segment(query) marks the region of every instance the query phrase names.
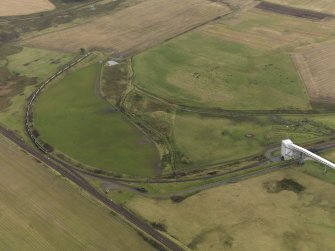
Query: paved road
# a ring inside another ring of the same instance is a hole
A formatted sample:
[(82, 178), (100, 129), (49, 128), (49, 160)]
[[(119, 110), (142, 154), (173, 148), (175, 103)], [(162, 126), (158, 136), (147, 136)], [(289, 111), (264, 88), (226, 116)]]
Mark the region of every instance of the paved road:
[(36, 150), (29, 146), (19, 138), (13, 133), (0, 126), (0, 133), (7, 138), (33, 156), (37, 159), (46, 164), (53, 169), (76, 184), (115, 212), (124, 217), (128, 221), (137, 227), (150, 236), (159, 243), (165, 247), (169, 248), (171, 250), (180, 251), (184, 250), (183, 248), (165, 236), (160, 233), (149, 225), (145, 223), (134, 215), (128, 211), (124, 208), (113, 202), (100, 193), (93, 187), (82, 177), (74, 171), (59, 163), (56, 164), (52, 159), (51, 156), (46, 155)]
[(281, 161), (281, 157), (279, 156), (273, 156), (273, 153), (278, 150), (280, 150), (280, 147), (275, 147), (277, 148), (272, 148), (266, 151), (264, 155), (265, 155), (266, 158), (272, 162), (277, 162)]

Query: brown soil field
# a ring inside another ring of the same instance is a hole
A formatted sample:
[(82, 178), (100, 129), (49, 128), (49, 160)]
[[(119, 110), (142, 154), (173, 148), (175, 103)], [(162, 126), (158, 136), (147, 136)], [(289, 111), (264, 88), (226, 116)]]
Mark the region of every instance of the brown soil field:
[(335, 14), (335, 1), (331, 0), (267, 0), (267, 2), (270, 2), (282, 5), (290, 6), (292, 7), (299, 8), (321, 12), (331, 14)]
[(61, 176), (26, 154), (19, 148), (7, 139), (0, 135), (0, 165), (1, 169), (0, 184), (0, 250), (22, 251), (69, 250), (73, 251), (80, 250), (125, 250), (155, 250), (150, 244), (144, 241), (137, 232), (119, 218), (111, 214), (109, 209), (99, 204), (91, 197), (77, 188)]
[[(126, 205), (132, 210), (164, 229), (171, 235), (178, 239), (193, 250), (230, 250), (284, 251), (303, 250), (307, 251), (322, 250), (332, 250), (335, 245), (335, 229), (334, 198), (335, 186), (296, 170), (303, 167), (295, 167), (297, 168), (284, 170), (204, 191), (187, 198), (181, 202), (177, 203), (170, 200), (157, 200), (141, 197), (134, 197)], [(318, 166), (322, 170), (323, 166)]]
[(26, 42), (30, 45), (45, 48), (60, 50), (77, 51), (81, 48), (91, 48), (95, 47), (106, 48), (111, 48), (123, 54), (128, 54), (140, 51), (161, 42), (185, 32), (226, 14), (230, 13), (230, 9), (223, 4), (202, 0), (147, 0), (134, 6), (129, 7), (113, 14), (97, 18), (88, 23), (56, 32), (50, 33), (33, 38)]
[(281, 14), (293, 16), (301, 18), (305, 18), (313, 20), (321, 20), (323, 19), (332, 17), (331, 15), (314, 11), (291, 7), (289, 6), (285, 6), (277, 4), (267, 2), (263, 2), (259, 4), (256, 7), (263, 10), (270, 11)]
[(335, 104), (335, 74), (334, 76), (335, 68), (335, 41), (329, 41), (321, 44), (309, 46), (302, 49), (292, 55), (293, 60), (305, 85), (311, 100), (313, 103), (330, 104)]
[(335, 20), (323, 21), (322, 23), (290, 16), (283, 15), (254, 8), (254, 9), (229, 19), (223, 19), (218, 22), (211, 23), (201, 27), (197, 30), (207, 36), (211, 36), (225, 40), (243, 43), (252, 47), (272, 50), (284, 47), (288, 47), (292, 48), (299, 46), (307, 45), (316, 41), (325, 41), (332, 37), (335, 37), (334, 29), (335, 27)]
[(9, 16), (24, 15), (29, 14), (46, 11), (54, 9), (55, 7), (52, 3), (47, 0), (1, 0), (0, 15), (1, 16)]

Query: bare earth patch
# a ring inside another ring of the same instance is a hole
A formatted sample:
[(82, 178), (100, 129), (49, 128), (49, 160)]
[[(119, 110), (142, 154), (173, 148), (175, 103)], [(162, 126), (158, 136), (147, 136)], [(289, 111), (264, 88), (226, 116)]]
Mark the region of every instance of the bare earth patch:
[(331, 41), (320, 44), (307, 47), (292, 55), (293, 60), (307, 89), (309, 95), (312, 102), (317, 103), (331, 104), (335, 104), (335, 45), (335, 41)]
[(59, 50), (78, 51), (81, 47), (88, 48), (96, 47), (105, 48), (111, 48), (119, 52), (126, 53), (137, 52), (173, 37), (207, 22), (231, 12), (229, 8), (222, 4), (217, 3), (204, 0), (148, 0), (130, 7), (113, 14), (97, 18), (91, 22), (86, 24), (36, 37), (27, 41), (29, 45)]
[(51, 10), (55, 8), (55, 7), (52, 3), (47, 0), (1, 0), (0, 15), (1, 16), (10, 16), (23, 15), (40, 12)]

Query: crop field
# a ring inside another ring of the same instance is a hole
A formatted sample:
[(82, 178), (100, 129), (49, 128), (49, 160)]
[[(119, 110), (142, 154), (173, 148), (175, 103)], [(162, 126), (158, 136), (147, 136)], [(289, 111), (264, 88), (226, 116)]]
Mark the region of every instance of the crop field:
[(39, 47), (63, 50), (76, 51), (83, 47), (86, 48), (111, 48), (117, 52), (126, 53), (134, 52), (143, 50), (165, 40), (180, 34), (210, 20), (229, 13), (229, 8), (222, 4), (201, 0), (147, 0), (135, 5), (124, 9), (114, 14), (99, 17), (86, 24), (81, 25), (60, 31), (42, 35), (27, 41), (26, 43)]
[(334, 132), (334, 127), (328, 126), (326, 121), (322, 122), (312, 119), (308, 119), (308, 116), (258, 116), (234, 118), (216, 117), (209, 117), (183, 113), (176, 116), (174, 126), (173, 140), (176, 148), (180, 153), (182, 157), (178, 167), (196, 167), (201, 165), (239, 159), (244, 157), (261, 154), (268, 148), (275, 145), (279, 145), (280, 141), (285, 138), (290, 138), (295, 142), (300, 144), (308, 142), (332, 135)]
[(109, 250), (112, 246), (114, 250), (154, 250), (136, 232), (118, 218), (112, 216), (106, 208), (99, 206), (87, 195), (80, 192), (58, 175), (52, 172), (21, 151), (1, 135), (0, 140), (0, 164), (1, 168), (0, 187), (0, 209), (1, 213), (0, 230), (0, 250), (25, 251), (64, 250)]
[(317, 22), (306, 19), (297, 18), (264, 11), (255, 8), (246, 12), (241, 15), (237, 15), (232, 18), (225, 18), (215, 22), (206, 25), (198, 29), (202, 34), (220, 39), (243, 43), (251, 47), (271, 50), (280, 49), (284, 49), (289, 51), (295, 47), (300, 46), (307, 45), (314, 42), (324, 41), (335, 37), (334, 29), (335, 25), (334, 19), (321, 22)]
[(319, 1), (311, 0), (267, 0), (267, 2), (269, 2), (288, 6), (305, 9), (321, 12), (331, 14), (335, 14), (335, 2), (332, 0), (317, 0)]
[(10, 16), (25, 15), (33, 13), (46, 11), (54, 9), (56, 7), (48, 0), (14, 0), (16, 1), (10, 0), (1, 0), (0, 16)]
[[(219, 187), (204, 191), (190, 197), (178, 203), (167, 200), (157, 200), (136, 196), (131, 199), (126, 205), (132, 210), (159, 226), (169, 234), (175, 237), (193, 250), (279, 250), (331, 250), (335, 244), (335, 220), (333, 195), (335, 191), (335, 186), (304, 173), (306, 167), (318, 173), (318, 169), (323, 170), (322, 166), (306, 163), (304, 167), (297, 167), (279, 171), (232, 184)], [(160, 213), (164, 208), (164, 214)]]
[(251, 48), (243, 44), (230, 41), (225, 41), (196, 33), (189, 33), (138, 55), (134, 59), (134, 68), (136, 76), (136, 84), (149, 91), (174, 103), (205, 107), (216, 107), (233, 110), (278, 109), (288, 109), (292, 108), (309, 109), (309, 100), (297, 73), (296, 72), (288, 54), (281, 52), (269, 52), (261, 49)]
[(130, 123), (124, 118), (122, 114), (116, 111), (96, 93), (96, 85), (99, 80), (101, 66), (97, 63), (73, 72), (65, 76), (63, 80), (52, 84), (46, 89), (37, 102), (35, 110), (35, 126), (39, 132), (42, 140), (47, 142), (53, 146), (58, 150), (79, 161), (95, 168), (120, 174), (125, 174), (137, 176), (149, 176), (155, 174), (155, 169), (159, 162), (159, 155), (154, 144)]
[(318, 104), (324, 104), (335, 105), (335, 87), (334, 82), (335, 78), (333, 73), (335, 70), (335, 50), (334, 41), (330, 41), (319, 44), (306, 47), (301, 49), (294, 54), (293, 57), (295, 64), (306, 87), (309, 95), (312, 102)]

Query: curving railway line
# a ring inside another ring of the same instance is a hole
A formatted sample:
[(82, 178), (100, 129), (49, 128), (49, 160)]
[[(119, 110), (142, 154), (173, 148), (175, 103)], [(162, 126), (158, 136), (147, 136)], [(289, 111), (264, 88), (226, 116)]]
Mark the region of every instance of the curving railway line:
[(40, 93), (52, 80), (83, 60), (88, 57), (91, 53), (87, 53), (75, 61), (67, 65), (49, 78), (40, 85), (30, 97), (27, 105), (25, 117), (25, 128), (28, 135), (34, 144), (40, 151), (38, 151), (28, 145), (10, 131), (0, 126), (0, 133), (22, 148), (30, 154), (76, 184), (95, 198), (134, 225), (153, 238), (159, 244), (172, 250), (180, 251), (184, 249), (168, 238), (141, 220), (121, 206), (113, 202), (100, 193), (93, 187), (69, 165), (63, 161), (60, 160), (51, 155), (47, 155), (48, 151), (35, 137), (30, 128), (30, 119), (32, 112), (32, 105)]
[[(118, 182), (143, 182), (143, 180), (138, 180), (131, 179), (127, 180), (114, 177), (108, 177), (93, 173), (88, 171), (76, 169), (71, 165), (53, 156), (48, 154), (48, 150), (36, 139), (30, 127), (33, 118), (32, 107), (34, 102), (44, 87), (48, 85), (52, 80), (78, 63), (90, 55), (89, 52), (70, 64), (67, 65), (41, 84), (30, 97), (26, 108), (25, 121), (25, 128), (27, 133), (38, 150), (28, 145), (19, 138), (12, 132), (0, 126), (0, 133), (22, 148), (31, 155), (43, 162), (76, 184), (115, 212), (140, 229), (161, 245), (171, 250), (184, 250), (181, 246), (176, 243), (150, 226), (121, 206), (111, 201), (93, 187), (92, 187), (88, 181), (81, 176), (78, 172), (87, 175), (103, 179), (107, 181)], [(186, 193), (204, 190), (215, 186), (233, 182), (253, 176), (277, 170), (286, 166), (291, 163), (280, 163), (271, 167), (248, 174), (237, 175), (230, 179), (209, 184), (182, 191)], [(192, 178), (187, 180), (174, 178), (157, 179), (147, 180), (147, 182), (154, 183), (184, 182), (188, 181), (201, 180), (217, 177), (227, 174), (226, 173), (208, 176)], [(185, 112), (193, 112), (220, 115), (229, 114), (233, 111), (212, 111), (186, 107), (177, 105), (178, 109)], [(335, 140), (331, 140), (327, 142), (319, 144), (315, 144), (312, 148), (315, 152), (335, 147)], [(236, 173), (242, 171), (252, 169), (269, 163), (269, 161), (262, 161), (227, 173)]]
[[(278, 158), (273, 158), (271, 155), (273, 149), (270, 149), (264, 154), (268, 161), (261, 161), (232, 171), (221, 173), (190, 178), (179, 178), (175, 177), (171, 178), (163, 177), (143, 180), (143, 179), (124, 178), (120, 178), (112, 176), (108, 176), (94, 173), (94, 172), (79, 168), (77, 168), (66, 162), (57, 158), (52, 155), (47, 155), (54, 160), (53, 161), (70, 170), (84, 174), (89, 176), (103, 179), (107, 181), (118, 182), (123, 182), (140, 183), (142, 182), (155, 183), (187, 182), (192, 181), (203, 180), (222, 176), (228, 174), (237, 173), (241, 171), (249, 170), (269, 163), (269, 162), (278, 162)], [(71, 63), (67, 64), (61, 69), (42, 83), (29, 98), (26, 106), (25, 123), (25, 128), (27, 133), (34, 144), (39, 150), (46, 154), (48, 153), (48, 149), (45, 148), (34, 135), (30, 127), (33, 122), (33, 115), (32, 108), (33, 104), (44, 88), (53, 80), (92, 54), (90, 51)], [(245, 111), (219, 110), (203, 109), (188, 107), (177, 104), (172, 104), (168, 101), (154, 95), (141, 88), (136, 85), (133, 85), (136, 89), (155, 99), (157, 99), (169, 105), (173, 105), (181, 111), (188, 112), (197, 113), (220, 116), (235, 113), (245, 113)], [(316, 151), (324, 150), (335, 147), (335, 138), (324, 143), (315, 144), (312, 148)], [(247, 111), (247, 115), (253, 115), (266, 114), (270, 111)], [(278, 114), (291, 114), (287, 111), (277, 111)], [(313, 111), (306, 111), (302, 114), (313, 114)], [(297, 112), (293, 110), (293, 114), (297, 114)], [(215, 166), (222, 164), (218, 162)]]
[(52, 161), (56, 160), (40, 152), (29, 146), (19, 138), (12, 132), (0, 126), (0, 133), (4, 136), (23, 149), (28, 153), (34, 157), (47, 165), (68, 179), (76, 184), (85, 191), (87, 192), (99, 201), (108, 207), (114, 212), (121, 216), (129, 222), (134, 225), (153, 238), (154, 240), (170, 250), (179, 251), (185, 250), (180, 246), (178, 245), (170, 239), (159, 232), (152, 227), (141, 220), (127, 210), (121, 206), (113, 202), (100, 193), (93, 187), (82, 177), (74, 171), (70, 169), (64, 168)]

